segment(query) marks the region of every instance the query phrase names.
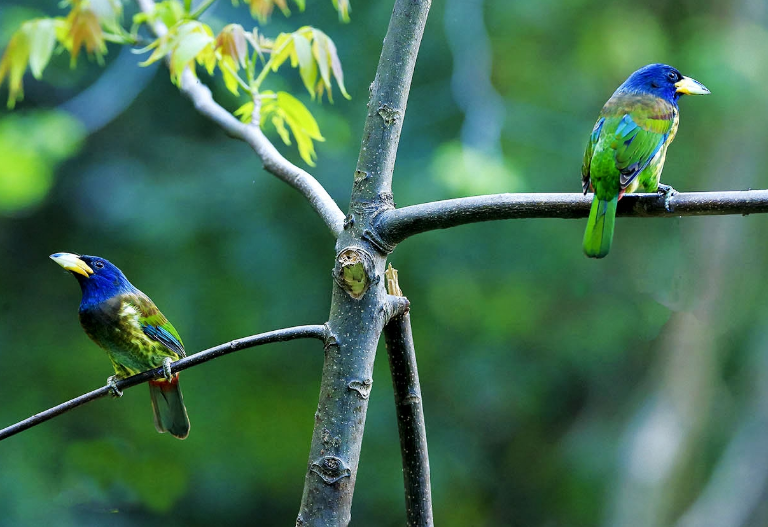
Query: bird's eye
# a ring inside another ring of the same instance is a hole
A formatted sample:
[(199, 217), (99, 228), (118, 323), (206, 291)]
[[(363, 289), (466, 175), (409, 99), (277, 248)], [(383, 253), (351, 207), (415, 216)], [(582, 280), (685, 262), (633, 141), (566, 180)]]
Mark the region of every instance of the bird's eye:
[(678, 79), (678, 74), (675, 72), (669, 72), (668, 74), (668, 78), (673, 81), (677, 81)]
[(96, 269), (101, 269), (104, 267), (104, 263), (101, 261), (96, 260), (98, 261), (94, 262), (94, 267), (98, 268)]

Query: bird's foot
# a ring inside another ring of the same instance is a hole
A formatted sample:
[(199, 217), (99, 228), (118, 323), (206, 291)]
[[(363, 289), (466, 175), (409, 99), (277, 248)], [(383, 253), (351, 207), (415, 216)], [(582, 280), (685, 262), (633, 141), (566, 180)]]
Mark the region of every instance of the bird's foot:
[(171, 365), (173, 361), (170, 357), (165, 357), (163, 360), (163, 371), (165, 379), (170, 382), (173, 380), (173, 375), (171, 371)]
[(670, 204), (671, 200), (674, 195), (678, 193), (672, 186), (660, 183), (658, 185), (658, 194), (664, 197), (664, 203), (665, 209), (669, 212), (674, 211)]
[(113, 375), (107, 378), (107, 386), (109, 387), (113, 397), (123, 397), (123, 392), (118, 388), (116, 383), (117, 377), (116, 375)]

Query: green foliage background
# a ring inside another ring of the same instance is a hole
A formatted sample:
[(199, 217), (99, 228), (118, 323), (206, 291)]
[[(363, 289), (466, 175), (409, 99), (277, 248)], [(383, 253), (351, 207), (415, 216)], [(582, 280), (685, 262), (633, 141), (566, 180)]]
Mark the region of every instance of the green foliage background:
[[(436, 523), (443, 526), (764, 525), (768, 522), (768, 330), (766, 216), (619, 220), (613, 250), (604, 261), (589, 261), (580, 252), (584, 220), (524, 220), (481, 224), (418, 236), (403, 243), (391, 257), (411, 305), (430, 447)], [(193, 110), (161, 71), (141, 90), (142, 74), (111, 46), (106, 71), (84, 60), (71, 72), (66, 57), (55, 58), (42, 83), (27, 78), (25, 103), (0, 117), (0, 427), (99, 386), (111, 372), (107, 359), (85, 336), (77, 323), (78, 287), (46, 257), (57, 250), (107, 256), (158, 304), (179, 330), (190, 352), (260, 331), (327, 320), (334, 244), (325, 227), (296, 192), (264, 172), (247, 145), (233, 141)], [(681, 129), (669, 155), (662, 180), (683, 191), (767, 188), (768, 12), (763, 4), (739, 0), (697, 2), (485, 1), (484, 5), (448, 0), (435, 2), (419, 57), (396, 168), (394, 190), (398, 206), (477, 193), (506, 191), (579, 192), (582, 149), (600, 106), (629, 73), (649, 62), (668, 62), (707, 85), (713, 95), (681, 101)], [(131, 389), (121, 400), (100, 400), (0, 443), (0, 525), (292, 525), (299, 506), (320, 379), (322, 348), (314, 342), (296, 342), (243, 351), (189, 370), (181, 376), (193, 431), (183, 443), (154, 432), (146, 388)], [(269, 35), (312, 23), (337, 43), (352, 101), (311, 104), (298, 76), (285, 75), (284, 86), (312, 109), (324, 135), (313, 172), (346, 211), (370, 84), (391, 10), (390, 2), (357, 2), (348, 26), (326, 2), (309, 2), (306, 12), (286, 19), (277, 13), (263, 31)], [(401, 469), (390, 381), (383, 345), (377, 362), (353, 509), (353, 525), (392, 526), (404, 524)], [(0, 5), (0, 36), (4, 43), (20, 21), (39, 11), (55, 15), (54, 1)], [(227, 21), (253, 25), (245, 8), (235, 9), (223, 1), (206, 16), (217, 30)], [(214, 93), (230, 110), (240, 106), (216, 80)], [(97, 95), (78, 105), (70, 99), (91, 85)], [(294, 149), (277, 145), (294, 163), (302, 163)], [(99, 128), (92, 122), (113, 112), (119, 113)]]

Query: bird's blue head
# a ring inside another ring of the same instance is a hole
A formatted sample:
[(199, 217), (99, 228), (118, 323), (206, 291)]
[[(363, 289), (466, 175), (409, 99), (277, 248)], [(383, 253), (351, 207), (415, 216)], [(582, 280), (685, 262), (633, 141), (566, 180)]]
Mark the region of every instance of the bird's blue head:
[(680, 96), (685, 94), (698, 95), (710, 94), (710, 92), (704, 85), (692, 78), (682, 75), (678, 70), (671, 66), (663, 64), (650, 64), (634, 72), (617, 90), (616, 94), (650, 94), (661, 98), (669, 102), (676, 104)]
[(100, 303), (119, 294), (135, 292), (135, 288), (118, 268), (106, 259), (96, 256), (79, 255), (71, 253), (55, 253), (49, 257), (66, 270), (70, 271), (80, 284), (82, 291), (81, 310)]

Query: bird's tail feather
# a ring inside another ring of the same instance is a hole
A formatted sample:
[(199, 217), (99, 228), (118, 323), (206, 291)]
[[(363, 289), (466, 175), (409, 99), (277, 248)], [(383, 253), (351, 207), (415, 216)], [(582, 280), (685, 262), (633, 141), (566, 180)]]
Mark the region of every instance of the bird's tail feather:
[(158, 379), (149, 381), (149, 387), (154, 416), (154, 421), (157, 431), (161, 433), (167, 432), (180, 439), (184, 439), (188, 436), (190, 429), (190, 424), (179, 384), (179, 377), (177, 372), (171, 381)]
[(610, 250), (613, 237), (615, 218), (618, 199), (618, 195), (610, 200), (601, 200), (596, 197), (593, 200), (587, 225), (584, 235), (583, 244), (583, 250), (588, 257), (597, 258), (602, 258), (606, 256)]

